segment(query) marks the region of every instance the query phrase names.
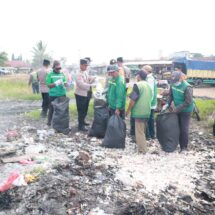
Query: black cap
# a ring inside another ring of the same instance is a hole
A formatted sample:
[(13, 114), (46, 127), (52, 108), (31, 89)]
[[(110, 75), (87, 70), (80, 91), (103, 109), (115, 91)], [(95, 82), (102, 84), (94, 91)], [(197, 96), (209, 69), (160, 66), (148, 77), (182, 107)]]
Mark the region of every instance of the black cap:
[(145, 80), (147, 76), (147, 73), (143, 70), (141, 70), (136, 74), (139, 75), (142, 80)]
[(110, 61), (110, 65), (113, 65), (117, 63), (115, 59), (111, 59)]
[(50, 65), (50, 61), (46, 59), (43, 60), (43, 65), (46, 66), (46, 65)]
[(118, 57), (117, 60), (117, 62), (123, 63), (123, 57)]
[(53, 68), (59, 67), (61, 65), (60, 62), (61, 61), (55, 60), (54, 60), (53, 64)]
[(107, 68), (107, 72), (109, 73), (117, 71), (119, 71), (119, 69), (117, 65), (115, 64), (111, 65), (110, 64)]
[(80, 59), (80, 65), (89, 65), (89, 61), (86, 59)]
[(85, 57), (85, 60), (86, 58), (89, 62), (90, 63), (92, 61), (90, 57)]

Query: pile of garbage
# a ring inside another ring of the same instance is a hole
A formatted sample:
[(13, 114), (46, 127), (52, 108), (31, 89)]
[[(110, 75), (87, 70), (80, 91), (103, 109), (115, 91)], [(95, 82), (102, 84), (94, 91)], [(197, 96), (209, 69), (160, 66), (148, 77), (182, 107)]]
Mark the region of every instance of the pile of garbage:
[[(203, 133), (199, 134), (199, 130), (192, 129), (190, 151), (185, 154), (180, 154), (176, 151), (172, 153), (167, 153), (161, 150), (159, 143), (155, 140), (149, 142), (149, 151), (146, 155), (138, 154), (133, 138), (126, 137), (125, 149), (109, 149), (101, 147), (102, 139), (87, 136), (87, 134), (76, 132), (65, 135), (58, 133), (48, 128), (42, 130), (29, 126), (25, 126), (17, 130), (8, 132), (0, 144), (0, 170), (1, 174), (0, 181), (0, 215), (37, 215), (41, 214), (70, 215), (113, 215), (176, 214), (208, 214), (215, 214), (215, 140)], [(6, 188), (1, 191), (1, 187)]]

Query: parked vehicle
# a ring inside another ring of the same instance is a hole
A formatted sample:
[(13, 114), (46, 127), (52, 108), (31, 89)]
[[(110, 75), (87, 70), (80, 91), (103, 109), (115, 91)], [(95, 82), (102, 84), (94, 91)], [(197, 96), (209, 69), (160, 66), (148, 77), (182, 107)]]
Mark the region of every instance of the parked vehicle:
[(7, 75), (11, 73), (9, 71), (4, 69), (0, 69), (0, 75)]
[(189, 53), (185, 53), (183, 57), (183, 55), (177, 56), (172, 58), (173, 64), (173, 66), (179, 65), (181, 66), (183, 71), (187, 76), (187, 81), (195, 85), (210, 84), (215, 84), (215, 61), (210, 61), (202, 59), (201, 60), (197, 59), (192, 59), (189, 55)]

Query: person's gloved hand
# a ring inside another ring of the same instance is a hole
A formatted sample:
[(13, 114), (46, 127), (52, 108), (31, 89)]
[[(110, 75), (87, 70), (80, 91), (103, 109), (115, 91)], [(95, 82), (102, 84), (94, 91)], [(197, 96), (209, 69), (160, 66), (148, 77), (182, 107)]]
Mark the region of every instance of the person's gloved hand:
[(64, 82), (60, 79), (54, 82), (56, 86), (62, 85), (63, 83)]
[(163, 106), (161, 112), (162, 112), (166, 111), (169, 107), (169, 105), (167, 104)]

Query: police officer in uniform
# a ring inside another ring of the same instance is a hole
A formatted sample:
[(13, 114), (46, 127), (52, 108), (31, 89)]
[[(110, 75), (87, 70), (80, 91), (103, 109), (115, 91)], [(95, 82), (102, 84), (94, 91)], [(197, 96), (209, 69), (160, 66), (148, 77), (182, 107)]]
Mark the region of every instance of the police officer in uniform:
[(92, 83), (96, 79), (90, 76), (89, 75), (87, 70), (89, 63), (90, 62), (86, 59), (81, 59), (80, 62), (80, 70), (77, 75), (76, 83), (76, 87), (75, 94), (76, 102), (78, 114), (78, 127), (79, 131), (86, 131), (88, 130), (84, 127), (88, 125), (89, 124), (85, 122), (85, 119), (87, 115), (89, 103), (89, 91), (92, 89), (90, 88), (96, 85)]

